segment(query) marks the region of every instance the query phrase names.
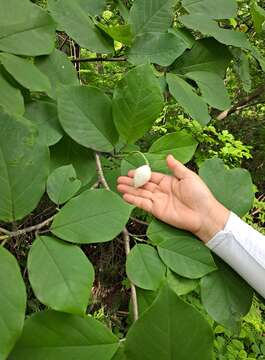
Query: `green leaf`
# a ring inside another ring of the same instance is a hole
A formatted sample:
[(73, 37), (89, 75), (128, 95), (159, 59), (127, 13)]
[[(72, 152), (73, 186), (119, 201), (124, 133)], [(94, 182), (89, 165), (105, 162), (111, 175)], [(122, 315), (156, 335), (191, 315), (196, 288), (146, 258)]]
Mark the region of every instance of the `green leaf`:
[(256, 1), (252, 1), (251, 5), (250, 10), (254, 25), (255, 29), (255, 30), (257, 33), (261, 33), (264, 29), (265, 23), (265, 11), (263, 8), (258, 5)]
[(60, 141), (63, 136), (63, 131), (58, 120), (57, 107), (54, 103), (45, 101), (41, 101), (37, 100), (26, 105), (26, 109), (24, 117), (31, 121), (31, 122), (37, 126), (39, 134), (40, 141), (49, 146), (53, 145)]
[(18, 55), (33, 56), (48, 54), (53, 51), (55, 43), (55, 25), (52, 19), (45, 10), (27, 0), (11, 0), (7, 2), (6, 0), (0, 0), (0, 10), (1, 8), (0, 21), (1, 25), (0, 32), (0, 50)]
[(96, 0), (98, 1), (92, 0), (77, 0), (76, 2), (81, 6), (83, 10), (87, 12), (91, 15), (93, 16), (100, 15), (102, 12), (106, 4), (106, 0)]
[(31, 248), (28, 257), (27, 265), (30, 283), (37, 298), (45, 305), (54, 310), (80, 315), (84, 315), (88, 304), (92, 286), (94, 279), (94, 270), (92, 265), (80, 248), (74, 245), (68, 244), (47, 236), (36, 238)]
[(165, 32), (171, 25), (173, 18), (173, 0), (135, 0), (131, 8), (130, 12), (129, 23), (132, 24), (132, 28), (135, 35), (142, 34), (148, 32)]
[(175, 273), (174, 273), (168, 269), (167, 274), (167, 278), (168, 286), (179, 296), (184, 295), (189, 293), (197, 288), (199, 284), (199, 280), (195, 279), (189, 279), (182, 277)]
[(126, 265), (126, 272), (129, 279), (137, 286), (144, 289), (151, 290), (156, 290), (165, 276), (166, 267), (162, 262), (159, 257), (156, 250), (151, 246), (143, 244), (139, 244), (134, 246), (127, 258)]
[(53, 360), (57, 359), (70, 360), (74, 359), (83, 360), (91, 359), (96, 360), (110, 360), (117, 350), (119, 345), (118, 339), (103, 325), (90, 316), (83, 317), (51, 311), (44, 311), (33, 315), (26, 321), (23, 333), (10, 357), (10, 360)]
[(241, 216), (245, 215), (251, 208), (253, 203), (254, 198), (253, 185), (250, 173), (247, 170), (239, 168), (228, 170), (221, 159), (214, 158), (209, 160), (206, 160), (200, 168), (199, 173), (202, 178), (206, 183), (214, 195), (224, 206), (238, 215)]
[(204, 38), (206, 39), (197, 40), (191, 50), (187, 50), (180, 58), (178, 58), (174, 64), (173, 72), (184, 75), (191, 72), (196, 71), (206, 71), (218, 74), (222, 78), (224, 78), (227, 68), (232, 58), (231, 54), (227, 46), (223, 45), (218, 42), (213, 38)]
[(49, 55), (36, 58), (36, 65), (42, 73), (47, 76), (51, 84), (51, 89), (47, 93), (51, 98), (56, 99), (57, 95), (58, 88), (63, 85), (77, 85), (79, 84), (76, 71), (72, 63), (68, 59), (66, 55), (62, 52), (56, 49)]
[(53, 17), (59, 25), (61, 30), (63, 30), (81, 46), (95, 52), (102, 53), (110, 53), (113, 51), (113, 47), (111, 43), (108, 38), (103, 35), (93, 22), (88, 13), (88, 10), (91, 4), (91, 0), (87, 5), (85, 1), (59, 0), (48, 0), (48, 7)]
[(214, 37), (215, 39), (224, 44), (233, 46), (241, 48), (250, 49), (251, 46), (247, 37), (246, 34), (238, 31), (223, 29), (218, 26), (217, 22), (208, 17), (204, 15), (198, 14), (193, 15), (186, 15), (179, 17), (179, 20), (187, 27), (193, 30), (198, 31), (205, 35), (209, 35)]
[(59, 205), (64, 203), (74, 196), (81, 187), (81, 181), (77, 178), (75, 170), (72, 165), (67, 165), (58, 168), (53, 171), (50, 175), (47, 181), (47, 192), (50, 198), (55, 204)]
[(217, 75), (217, 74), (206, 71), (194, 71), (186, 74), (186, 76), (190, 79), (196, 82), (201, 92), (203, 98), (208, 104), (214, 108), (221, 110), (226, 110), (231, 106), (231, 102), (227, 91), (224, 84), (224, 80)]
[(164, 286), (161, 291), (158, 297), (149, 309), (145, 311), (138, 321), (133, 324), (128, 333), (125, 345), (125, 353), (129, 360), (169, 360), (173, 359), (184, 360), (188, 358), (192, 358), (192, 360), (212, 360), (213, 336), (212, 331), (209, 325), (202, 315), (190, 305), (181, 300), (168, 286)]
[(199, 41), (197, 41), (189, 30), (183, 27), (184, 28), (180, 28), (174, 27), (175, 28), (170, 28), (169, 27), (168, 32), (173, 34), (186, 43), (188, 49), (190, 49)]
[(96, 243), (110, 241), (114, 239), (124, 228), (129, 218), (132, 208), (132, 207), (124, 203), (124, 201), (116, 194), (110, 191), (104, 190), (89, 190), (84, 192), (79, 196), (71, 200), (62, 208), (60, 212), (55, 218), (51, 228), (52, 232), (57, 236), (67, 241), (77, 243)]
[(0, 68), (0, 94), (1, 92), (0, 101), (0, 106), (2, 106), (5, 111), (11, 114), (16, 115), (23, 115), (25, 110), (24, 105), (24, 100), (22, 95), (19, 89), (11, 85), (11, 84), (7, 79), (5, 75), (5, 72)]
[(153, 243), (158, 246), (158, 253), (163, 261), (171, 270), (184, 277), (195, 279), (202, 277), (208, 273), (216, 270), (216, 267), (210, 252), (197, 238), (190, 233), (174, 228), (156, 220), (155, 220), (149, 225), (147, 234)]
[(214, 2), (211, 0), (200, 0), (196, 1), (192, 0), (182, 0), (182, 4), (185, 9), (190, 13), (195, 14), (199, 14), (207, 16), (216, 19), (225, 19), (232, 18), (237, 16), (237, 2), (234, 0), (215, 0)]
[(97, 151), (106, 152), (111, 152), (115, 144), (118, 140), (118, 135), (114, 126), (112, 118), (112, 103), (108, 96), (103, 93), (100, 89), (88, 86), (68, 86), (61, 88), (58, 98), (58, 110), (60, 123), (68, 135), (79, 144)]
[(44, 145), (38, 142), (37, 136), (35, 130), (29, 121), (21, 117), (16, 117), (0, 112), (0, 175), (0, 220), (9, 222), (21, 219), (34, 210), (45, 191), (46, 178), (48, 174), (49, 160), (49, 155), (48, 148)]
[(218, 270), (208, 275), (201, 279), (201, 294), (203, 306), (212, 318), (217, 322), (235, 332), (240, 331), (240, 324), (243, 316), (245, 316), (249, 311), (252, 303), (253, 291), (249, 285), (236, 273), (226, 264), (216, 257)]
[(26, 88), (32, 91), (37, 92), (49, 92), (51, 88), (50, 82), (46, 76), (40, 72), (38, 68), (30, 61), (15, 55), (4, 53), (0, 53), (0, 61), (5, 68), (8, 73), (19, 83)]
[[(141, 315), (151, 306), (158, 295), (159, 293), (159, 291), (152, 291), (144, 290), (140, 288), (137, 288), (137, 299), (139, 316), (143, 316)], [(130, 313), (131, 315), (132, 310), (131, 306), (130, 308)], [(131, 301), (130, 304), (131, 305)]]
[(125, 45), (131, 46), (133, 35), (131, 31), (131, 26), (127, 24), (125, 25), (123, 25), (107, 26), (100, 23), (95, 24), (108, 35), (113, 39), (120, 42)]
[(233, 54), (235, 58), (234, 65), (234, 67), (238, 74), (241, 80), (243, 86), (244, 92), (245, 90), (248, 94), (251, 90), (252, 86), (252, 81), (250, 71), (250, 67), (248, 55), (240, 49), (234, 49)]
[(192, 135), (184, 130), (179, 131), (167, 134), (161, 137), (152, 144), (149, 150), (149, 153), (156, 154), (165, 155), (165, 159), (168, 154), (171, 154), (178, 160), (184, 164), (191, 160), (195, 152), (198, 145), (198, 142), (194, 139)]
[(165, 67), (170, 65), (188, 48), (187, 44), (183, 40), (176, 36), (172, 33), (161, 33), (149, 32), (137, 36), (133, 45), (129, 52), (129, 56), (128, 59), (132, 64), (137, 65), (145, 63), (153, 63), (158, 64)]
[(6, 249), (0, 246), (0, 289), (1, 287), (0, 296), (0, 359), (2, 360), (6, 359), (11, 350), (20, 336), (23, 328), (26, 306), (26, 290), (17, 261)]
[(163, 98), (158, 80), (156, 78), (150, 65), (141, 65), (129, 71), (125, 76), (118, 84), (114, 92), (113, 99), (113, 111), (114, 121), (120, 135), (129, 142), (133, 143), (145, 134), (151, 127), (154, 122), (159, 116), (163, 106)]
[(210, 116), (208, 112), (208, 108), (206, 104), (201, 97), (197, 95), (193, 87), (180, 77), (174, 74), (168, 73), (167, 76), (167, 82), (169, 86), (169, 90), (172, 95), (184, 109), (192, 118), (196, 120), (203, 125), (206, 125), (210, 120)]
[(66, 134), (59, 143), (54, 146), (50, 148), (51, 152), (50, 169), (53, 170), (64, 165), (72, 164), (75, 169), (77, 176), (81, 181), (83, 186), (89, 183), (96, 174), (96, 168), (95, 159), (93, 151), (81, 146), (75, 142), (69, 137)]

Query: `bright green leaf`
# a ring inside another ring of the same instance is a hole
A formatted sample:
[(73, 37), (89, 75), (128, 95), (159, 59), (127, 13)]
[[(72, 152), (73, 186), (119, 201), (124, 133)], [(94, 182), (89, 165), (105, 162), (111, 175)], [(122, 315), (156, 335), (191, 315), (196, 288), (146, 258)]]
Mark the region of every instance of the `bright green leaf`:
[(27, 0), (0, 0), (0, 7), (1, 11), (0, 16), (0, 21), (1, 25), (0, 30), (0, 50), (3, 51), (19, 55), (34, 56), (48, 54), (53, 51), (55, 44), (55, 25), (52, 19), (47, 12), (40, 7)]
[(92, 286), (94, 279), (94, 270), (92, 265), (80, 248), (74, 245), (68, 244), (50, 237), (44, 236), (36, 239), (31, 248), (28, 257), (27, 265), (30, 283), (37, 298), (44, 304), (54, 310), (80, 315), (84, 315), (89, 301)]
[(48, 0), (48, 7), (53, 17), (62, 29), (82, 47), (86, 48), (92, 51), (100, 53), (110, 53), (113, 51), (113, 47), (111, 43), (107, 37), (96, 27), (88, 13), (88, 10), (91, 4), (91, 2), (86, 5), (84, 0), (73, 1), (71, 0)]
[(3, 71), (0, 66), (0, 94), (1, 92), (0, 101), (0, 106), (2, 106), (5, 111), (11, 114), (18, 115), (23, 115), (25, 111), (24, 104), (24, 100), (22, 95), (19, 89), (12, 86), (10, 82), (7, 79), (4, 71)]
[(39, 70), (32, 62), (21, 57), (15, 55), (4, 53), (0, 53), (0, 61), (5, 68), (8, 73), (19, 83), (26, 88), (32, 91), (37, 92), (49, 92), (51, 88), (51, 85), (47, 77), (42, 73)]
[(214, 0), (216, 1), (208, 0), (200, 0), (196, 1), (192, 0), (182, 0), (182, 5), (189, 13), (194, 14), (200, 14), (216, 19), (225, 19), (232, 18), (237, 16), (237, 4), (236, 0)]
[(226, 264), (220, 260), (216, 259), (219, 270), (207, 275), (201, 279), (201, 294), (203, 306), (212, 318), (217, 322), (235, 332), (239, 331), (242, 317), (246, 315), (249, 311), (252, 303), (253, 291), (249, 285), (236, 273)]
[(57, 107), (54, 103), (45, 101), (40, 101), (38, 100), (33, 102), (26, 104), (26, 109), (24, 117), (28, 119), (37, 126), (39, 134), (40, 139), (45, 145), (49, 146), (53, 145), (60, 141), (63, 136), (63, 131), (58, 120)]
[(58, 359), (69, 360), (75, 359), (82, 360), (92, 359), (95, 360), (111, 360), (118, 348), (119, 344), (118, 339), (102, 324), (89, 316), (83, 317), (51, 311), (37, 312), (26, 321), (23, 333), (10, 357), (10, 360), (60, 360)]
[(68, 59), (66, 55), (62, 52), (56, 49), (49, 55), (36, 58), (36, 65), (40, 71), (48, 77), (51, 84), (51, 88), (48, 92), (49, 96), (55, 99), (57, 98), (57, 92), (59, 87), (63, 85), (77, 85), (79, 84), (76, 70), (73, 65)]
[(167, 274), (167, 281), (170, 288), (179, 296), (187, 294), (197, 288), (199, 284), (199, 280), (195, 279), (189, 279), (182, 277), (175, 273), (174, 273), (168, 269)]
[(245, 215), (251, 208), (253, 203), (254, 197), (253, 186), (250, 173), (247, 170), (239, 168), (228, 170), (221, 159), (215, 158), (214, 159), (206, 160), (200, 168), (199, 173), (202, 178), (206, 183), (214, 195), (224, 206), (238, 215), (241, 216)]
[(256, 32), (259, 33), (263, 31), (264, 30), (265, 20), (265, 11), (262, 7), (258, 5), (256, 1), (252, 1), (250, 9), (251, 14)]
[(197, 95), (193, 87), (180, 77), (174, 74), (168, 73), (167, 76), (167, 80), (169, 87), (170, 92), (172, 95), (190, 116), (195, 120), (196, 120), (203, 125), (206, 125), (210, 120), (210, 116), (208, 112), (208, 108), (206, 104), (201, 97)]
[(0, 175), (0, 220), (9, 222), (21, 219), (35, 209), (45, 191), (45, 184), (48, 173), (49, 161), (49, 155), (48, 148), (44, 145), (38, 142), (37, 135), (35, 129), (29, 121), (21, 117), (14, 117), (4, 113), (0, 113)]
[(47, 192), (50, 198), (55, 204), (59, 205), (64, 203), (74, 196), (81, 187), (81, 181), (77, 178), (75, 170), (72, 165), (67, 165), (58, 168), (53, 171), (50, 175), (47, 181)]
[(226, 110), (231, 106), (231, 102), (227, 91), (224, 84), (224, 80), (217, 75), (217, 74), (206, 71), (192, 71), (194, 72), (187, 73), (186, 76), (196, 82), (201, 92), (203, 98), (208, 104), (214, 108), (221, 110)]
[(126, 265), (126, 272), (129, 279), (137, 286), (144, 289), (151, 290), (156, 290), (159, 286), (165, 275), (166, 267), (160, 259), (158, 255), (156, 250), (151, 246), (143, 244), (139, 244), (134, 246), (127, 258)]
[(89, 190), (71, 200), (62, 208), (60, 212), (55, 218), (51, 228), (53, 233), (64, 240), (75, 243), (93, 243), (104, 242), (112, 240), (123, 230), (129, 218), (132, 208), (128, 205), (116, 194), (110, 191), (104, 190)]
[(180, 299), (166, 284), (161, 290), (159, 295), (150, 308), (145, 311), (138, 321), (133, 324), (128, 333), (125, 345), (125, 353), (128, 359), (133, 360), (169, 360), (173, 359), (184, 360), (188, 359), (197, 360), (211, 360), (213, 348), (213, 335), (209, 324), (197, 310)]
[(118, 135), (114, 126), (112, 118), (112, 106), (111, 101), (108, 96), (104, 94), (101, 90), (94, 87), (86, 86), (69, 86), (61, 88), (58, 98), (58, 109), (60, 122), (63, 128), (69, 136), (79, 144), (97, 151), (107, 152), (111, 152), (115, 144), (118, 140)]
[(5, 360), (21, 334), (23, 328), (26, 306), (26, 290), (17, 261), (6, 249), (0, 246), (0, 289), (1, 287), (0, 296), (0, 359)]
[(210, 252), (197, 238), (190, 233), (174, 228), (156, 220), (155, 220), (149, 225), (147, 234), (151, 241), (158, 246), (158, 253), (163, 261), (171, 270), (184, 277), (192, 279), (196, 279), (201, 277), (212, 271), (217, 270)]
[(107, 26), (100, 23), (95, 24), (113, 39), (122, 43), (123, 44), (130, 46), (131, 45), (133, 36), (131, 30), (131, 26), (127, 24), (125, 25)]
[(158, 80), (156, 78), (150, 65), (141, 65), (129, 71), (125, 76), (118, 84), (114, 92), (113, 101), (113, 113), (115, 125), (121, 136), (129, 142), (133, 143), (145, 134), (151, 127), (154, 122), (159, 116), (163, 106), (163, 98)]

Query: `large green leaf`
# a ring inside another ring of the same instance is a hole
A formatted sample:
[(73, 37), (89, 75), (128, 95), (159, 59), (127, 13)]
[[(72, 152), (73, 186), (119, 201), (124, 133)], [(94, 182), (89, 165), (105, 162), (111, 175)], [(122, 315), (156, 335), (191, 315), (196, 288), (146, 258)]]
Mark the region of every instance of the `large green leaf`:
[(1, 25), (0, 30), (0, 50), (19, 55), (34, 56), (47, 54), (51, 53), (54, 48), (55, 42), (55, 25), (52, 19), (45, 10), (34, 4), (28, 0), (0, 0), (0, 7), (1, 11), (0, 16), (0, 21)]
[(134, 246), (127, 258), (126, 265), (126, 272), (129, 279), (137, 286), (144, 289), (151, 290), (156, 290), (165, 276), (166, 267), (165, 266), (159, 257), (156, 250), (151, 246), (143, 244), (139, 244)]
[(197, 310), (180, 299), (168, 286), (164, 286), (161, 290), (160, 294), (148, 310), (145, 311), (138, 321), (133, 324), (128, 333), (125, 345), (125, 353), (128, 359), (133, 360), (169, 360), (173, 359), (184, 360), (188, 359), (197, 360), (212, 360), (213, 335), (209, 324)]
[(107, 26), (100, 23), (97, 23), (96, 25), (113, 39), (122, 43), (129, 46), (131, 45), (133, 36), (131, 30), (131, 26), (127, 24), (125, 25)]
[(106, 4), (106, 0), (96, 0), (98, 1), (92, 0), (78, 0), (76, 1), (83, 10), (87, 12), (91, 15), (93, 16), (98, 15), (100, 15), (104, 8)]
[(259, 33), (265, 30), (265, 11), (262, 7), (258, 5), (256, 1), (252, 1), (251, 6), (251, 14), (254, 24), (256, 32)]
[(173, 0), (135, 0), (132, 7), (131, 6), (129, 21), (132, 25), (133, 30), (136, 36), (137, 35), (148, 32), (165, 32), (171, 25), (173, 18)]
[(199, 280), (197, 279), (190, 279), (182, 277), (175, 273), (174, 273), (168, 269), (167, 272), (167, 278), (168, 286), (179, 296), (187, 294), (192, 291), (196, 289), (199, 285)]
[(186, 15), (179, 17), (179, 20), (187, 27), (195, 31), (199, 31), (203, 34), (213, 36), (217, 40), (225, 45), (229, 45), (237, 47), (249, 49), (250, 48), (250, 44), (246, 35), (247, 34), (237, 31), (220, 28), (217, 23), (217, 22), (208, 17), (204, 15), (198, 14), (193, 15)]
[(59, 119), (62, 126), (68, 135), (79, 144), (97, 151), (108, 152), (112, 151), (115, 144), (118, 140), (118, 135), (114, 126), (112, 118), (112, 103), (108, 96), (106, 95), (100, 90), (94, 87), (86, 86), (68, 86), (61, 88), (58, 98), (58, 105)]
[(123, 230), (129, 218), (132, 207), (124, 203), (124, 201), (116, 194), (110, 191), (104, 190), (89, 190), (83, 193), (79, 196), (71, 200), (62, 208), (60, 212), (55, 218), (51, 228), (53, 233), (57, 236), (67, 241), (75, 243), (93, 243), (104, 242), (112, 240)]
[(26, 118), (33, 122), (32, 123), (36, 125), (38, 129), (40, 140), (45, 144), (49, 146), (53, 145), (60, 141), (63, 136), (63, 131), (61, 127), (58, 119), (57, 108), (56, 104), (46, 101), (40, 101), (39, 100), (26, 104), (26, 110), (24, 116)]
[(214, 108), (221, 110), (226, 110), (231, 106), (231, 102), (227, 91), (224, 84), (224, 80), (217, 75), (217, 74), (206, 71), (192, 71), (194, 72), (187, 73), (186, 76), (196, 82), (201, 92), (203, 98), (208, 104)]
[(12, 84), (8, 81), (4, 71), (0, 66), (0, 94), (1, 92), (0, 101), (0, 106), (2, 106), (5, 111), (11, 114), (18, 115), (23, 115), (25, 110), (24, 105), (24, 100), (22, 95), (19, 89), (11, 85)]
[(161, 137), (151, 145), (149, 149), (149, 153), (156, 154), (163, 154), (166, 156), (169, 154), (175, 155), (173, 156), (184, 164), (191, 160), (196, 150), (198, 143), (191, 134), (185, 131), (186, 130), (182, 130), (177, 132), (167, 134)]
[(17, 261), (7, 250), (0, 246), (0, 289), (1, 287), (0, 296), (0, 359), (5, 360), (21, 334), (23, 328), (26, 306), (26, 290)]
[(121, 136), (129, 142), (133, 143), (145, 134), (145, 132), (149, 130), (154, 122), (159, 116), (163, 106), (163, 98), (158, 80), (156, 78), (150, 65), (141, 65), (129, 71), (115, 89), (113, 99), (113, 112), (115, 125)]
[(118, 339), (101, 323), (89, 316), (83, 317), (51, 311), (44, 311), (33, 315), (26, 321), (23, 333), (10, 356), (9, 360), (60, 360), (58, 359), (69, 360), (75, 359), (82, 360), (92, 359), (95, 360), (110, 360), (118, 348), (119, 344)]
[(113, 50), (113, 46), (111, 41), (96, 27), (88, 13), (88, 10), (92, 2), (87, 3), (83, 0), (74, 1), (70, 0), (48, 0), (48, 7), (53, 17), (57, 22), (62, 30), (63, 30), (81, 46), (95, 52), (102, 53), (111, 53)]
[(37, 298), (44, 304), (54, 310), (75, 314), (84, 315), (88, 304), (91, 290), (94, 279), (94, 270), (92, 265), (80, 248), (75, 245), (68, 244), (50, 237), (44, 236), (36, 239), (31, 248), (28, 257), (27, 266), (31, 285)]
[(140, 35), (136, 37), (135, 42), (130, 50), (128, 59), (132, 64), (137, 65), (145, 63), (153, 63), (158, 64), (162, 66), (169, 66), (188, 48), (187, 43), (173, 33), (162, 33), (149, 32)]
[(234, 67), (238, 74), (241, 80), (244, 91), (248, 93), (251, 91), (252, 85), (252, 80), (250, 72), (250, 66), (249, 57), (243, 50), (239, 49), (233, 49), (232, 53), (235, 59), (234, 64), (233, 62)]
[(214, 0), (216, 1), (208, 0), (200, 0), (196, 1), (192, 0), (182, 0), (182, 4), (186, 10), (190, 13), (195, 14), (200, 14), (208, 16), (215, 19), (225, 19), (232, 18), (237, 16), (237, 4), (236, 0)]
[(83, 186), (89, 183), (96, 174), (96, 168), (95, 159), (93, 151), (81, 146), (75, 142), (69, 137), (66, 134), (59, 143), (54, 146), (50, 148), (51, 152), (50, 169), (53, 170), (64, 165), (72, 164), (76, 172), (78, 177), (82, 182)]
[(227, 68), (232, 58), (231, 54), (227, 46), (223, 45), (218, 42), (213, 38), (204, 38), (206, 39), (197, 40), (191, 50), (187, 50), (182, 56), (178, 58), (174, 64), (173, 71), (179, 74), (184, 74), (189, 73), (195, 71), (206, 71), (218, 74), (222, 78), (224, 78)]
[(0, 61), (5, 68), (8, 73), (13, 76), (16, 81), (26, 88), (32, 91), (39, 92), (49, 92), (51, 89), (51, 85), (47, 77), (42, 73), (39, 70), (32, 62), (21, 57), (15, 55), (4, 53), (0, 53)]
[(237, 215), (242, 216), (246, 214), (251, 209), (254, 198), (253, 186), (250, 173), (247, 170), (239, 168), (228, 170), (221, 159), (215, 158), (214, 159), (206, 160), (200, 168), (199, 173), (202, 178), (206, 183), (214, 195), (223, 205), (237, 214)]
[(169, 90), (172, 95), (190, 116), (195, 120), (196, 120), (203, 125), (206, 125), (210, 120), (210, 116), (208, 112), (208, 108), (206, 104), (201, 97), (197, 95), (193, 87), (180, 77), (174, 74), (168, 73), (167, 76), (167, 82), (169, 86)]
[(64, 203), (74, 196), (81, 187), (81, 181), (77, 177), (74, 167), (71, 165), (67, 165), (58, 168), (53, 171), (50, 175), (47, 181), (47, 192), (50, 198), (55, 204), (59, 205)]
[(202, 302), (205, 308), (214, 320), (226, 327), (235, 332), (240, 329), (240, 323), (242, 319), (249, 311), (252, 303), (253, 291), (249, 285), (236, 273), (226, 264), (216, 257), (216, 262), (219, 270), (207, 275), (201, 279), (201, 292)]
[(196, 279), (216, 270), (216, 267), (210, 252), (202, 243), (191, 234), (187, 232), (179, 230), (156, 220), (155, 220), (148, 226), (148, 236), (154, 244), (158, 245), (158, 253), (163, 261), (171, 270), (184, 277), (192, 279)]
[(37, 135), (35, 129), (29, 121), (21, 117), (14, 117), (0, 111), (0, 175), (0, 220), (7, 221), (13, 221), (21, 219), (34, 210), (45, 191), (46, 178), (48, 174), (49, 160), (49, 155), (48, 148), (44, 145), (38, 142)]
[(49, 55), (36, 58), (36, 65), (42, 73), (43, 73), (49, 78), (51, 85), (51, 89), (47, 92), (49, 96), (55, 99), (57, 98), (57, 92), (59, 87), (63, 85), (77, 85), (79, 84), (76, 71), (72, 63), (68, 59), (66, 55), (62, 52), (56, 49)]

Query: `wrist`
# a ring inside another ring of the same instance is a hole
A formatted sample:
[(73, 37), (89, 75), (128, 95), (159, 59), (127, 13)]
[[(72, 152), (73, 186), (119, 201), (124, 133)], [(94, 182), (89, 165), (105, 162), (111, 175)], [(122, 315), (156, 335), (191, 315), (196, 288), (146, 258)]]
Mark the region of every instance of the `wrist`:
[(231, 212), (227, 209), (220, 203), (215, 199), (213, 199), (213, 200), (209, 206), (206, 214), (204, 214), (202, 219), (200, 228), (199, 229), (196, 233), (195, 235), (201, 240), (205, 243), (206, 243), (212, 239), (219, 231), (223, 230), (228, 220), (230, 213)]

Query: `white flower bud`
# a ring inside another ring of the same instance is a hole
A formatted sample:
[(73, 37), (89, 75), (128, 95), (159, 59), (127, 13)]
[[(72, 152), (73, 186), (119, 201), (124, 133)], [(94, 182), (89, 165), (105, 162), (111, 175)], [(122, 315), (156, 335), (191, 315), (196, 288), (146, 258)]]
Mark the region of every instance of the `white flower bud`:
[(134, 187), (137, 188), (138, 188), (146, 184), (150, 180), (151, 176), (151, 169), (149, 165), (144, 165), (136, 169), (134, 177)]

